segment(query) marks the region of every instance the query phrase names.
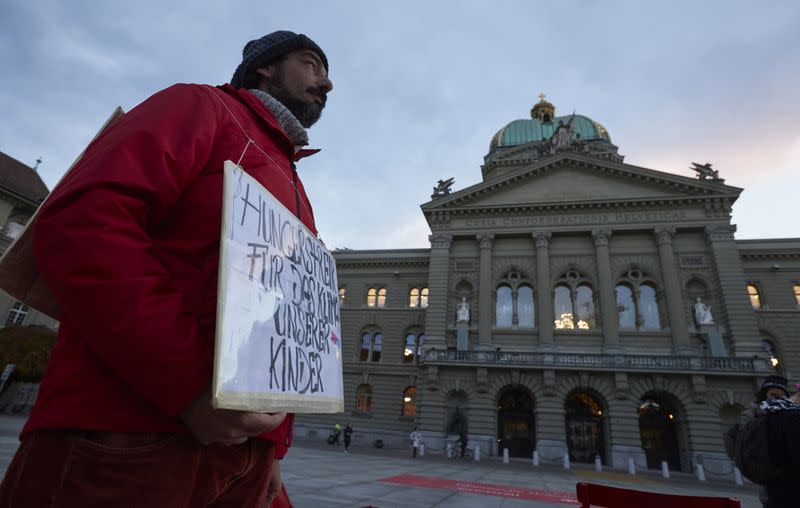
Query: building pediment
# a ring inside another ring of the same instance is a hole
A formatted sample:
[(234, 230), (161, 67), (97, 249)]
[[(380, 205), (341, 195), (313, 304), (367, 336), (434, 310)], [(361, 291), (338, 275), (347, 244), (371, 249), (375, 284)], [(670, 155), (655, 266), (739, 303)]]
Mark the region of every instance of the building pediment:
[(541, 207), (558, 208), (562, 206), (583, 207), (623, 206), (639, 203), (671, 202), (685, 200), (725, 200), (728, 208), (743, 190), (717, 182), (705, 181), (573, 153), (563, 153), (495, 178), (431, 201), (421, 206), (424, 212), (443, 212), (449, 210), (462, 210)]

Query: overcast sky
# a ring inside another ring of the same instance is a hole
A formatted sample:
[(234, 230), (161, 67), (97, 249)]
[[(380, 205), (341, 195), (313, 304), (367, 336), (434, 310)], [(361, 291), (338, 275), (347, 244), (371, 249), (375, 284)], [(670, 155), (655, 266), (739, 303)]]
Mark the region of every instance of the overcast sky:
[(311, 145), (324, 151), (300, 164), (300, 172), (314, 206), (319, 231), (328, 246), (364, 249), (427, 247), (429, 230), (418, 206), (428, 200), (437, 179), (455, 177), (454, 191), (480, 182), (480, 167), (493, 134), (513, 119), (525, 118), (542, 91), (562, 115), (575, 111), (603, 123), (628, 163), (690, 177), (690, 162), (712, 162), (726, 183), (746, 189), (733, 209), (738, 238), (800, 237), (796, 203), (800, 173), (800, 3), (794, 1), (752, 2), (474, 1), (227, 1), (88, 1), (4, 0), (0, 18), (0, 150), (32, 166), (41, 155), (40, 173), (50, 189), (117, 105), (128, 110), (153, 93), (176, 82), (226, 83), (239, 62), (244, 42), (281, 28), (308, 34), (327, 52), (334, 87), (321, 121), (310, 130)]

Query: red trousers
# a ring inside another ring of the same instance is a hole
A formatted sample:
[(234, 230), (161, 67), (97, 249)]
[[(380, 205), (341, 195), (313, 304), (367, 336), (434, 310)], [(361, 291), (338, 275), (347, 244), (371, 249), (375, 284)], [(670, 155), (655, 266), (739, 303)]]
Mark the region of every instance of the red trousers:
[(87, 508), (91, 507), (114, 508), (140, 507), (145, 508), (264, 508), (274, 454), (273, 443), (254, 439), (240, 445), (201, 445), (189, 435), (171, 434), (142, 434), (88, 433), (77, 431), (36, 431), (25, 435), (0, 487), (0, 508)]

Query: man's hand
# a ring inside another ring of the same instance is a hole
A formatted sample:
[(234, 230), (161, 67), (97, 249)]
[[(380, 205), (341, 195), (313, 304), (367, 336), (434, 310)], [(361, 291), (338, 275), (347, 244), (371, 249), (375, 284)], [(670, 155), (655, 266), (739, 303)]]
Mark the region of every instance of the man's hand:
[(273, 430), (279, 426), (286, 416), (285, 412), (267, 414), (243, 411), (237, 411), (212, 408), (210, 400), (210, 390), (206, 389), (180, 413), (180, 418), (189, 428), (200, 443), (205, 444), (218, 443), (229, 444), (240, 444), (246, 442), (248, 438)]
[(280, 469), (280, 462), (278, 459), (274, 459), (272, 465), (271, 479), (268, 485), (266, 500), (266, 508), (270, 507), (273, 501), (277, 498), (281, 491), (282, 485)]

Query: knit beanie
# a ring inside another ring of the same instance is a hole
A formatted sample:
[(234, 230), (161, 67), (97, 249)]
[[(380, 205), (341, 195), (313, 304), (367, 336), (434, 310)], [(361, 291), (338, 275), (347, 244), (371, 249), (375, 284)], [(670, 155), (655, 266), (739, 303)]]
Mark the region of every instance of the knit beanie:
[(266, 66), (287, 54), (300, 49), (308, 49), (314, 51), (320, 57), (326, 70), (329, 70), (328, 61), (325, 54), (317, 44), (304, 34), (299, 34), (289, 31), (276, 31), (258, 39), (248, 42), (243, 49), (243, 59), (232, 76), (231, 85), (235, 88), (248, 87), (255, 87), (254, 83), (247, 83), (247, 79), (259, 68)]
[(759, 392), (759, 396), (762, 398), (766, 396), (767, 391), (772, 388), (776, 388), (780, 389), (784, 391), (787, 397), (790, 395), (788, 387), (788, 383), (787, 379), (781, 376), (771, 375), (766, 377), (760, 388)]

